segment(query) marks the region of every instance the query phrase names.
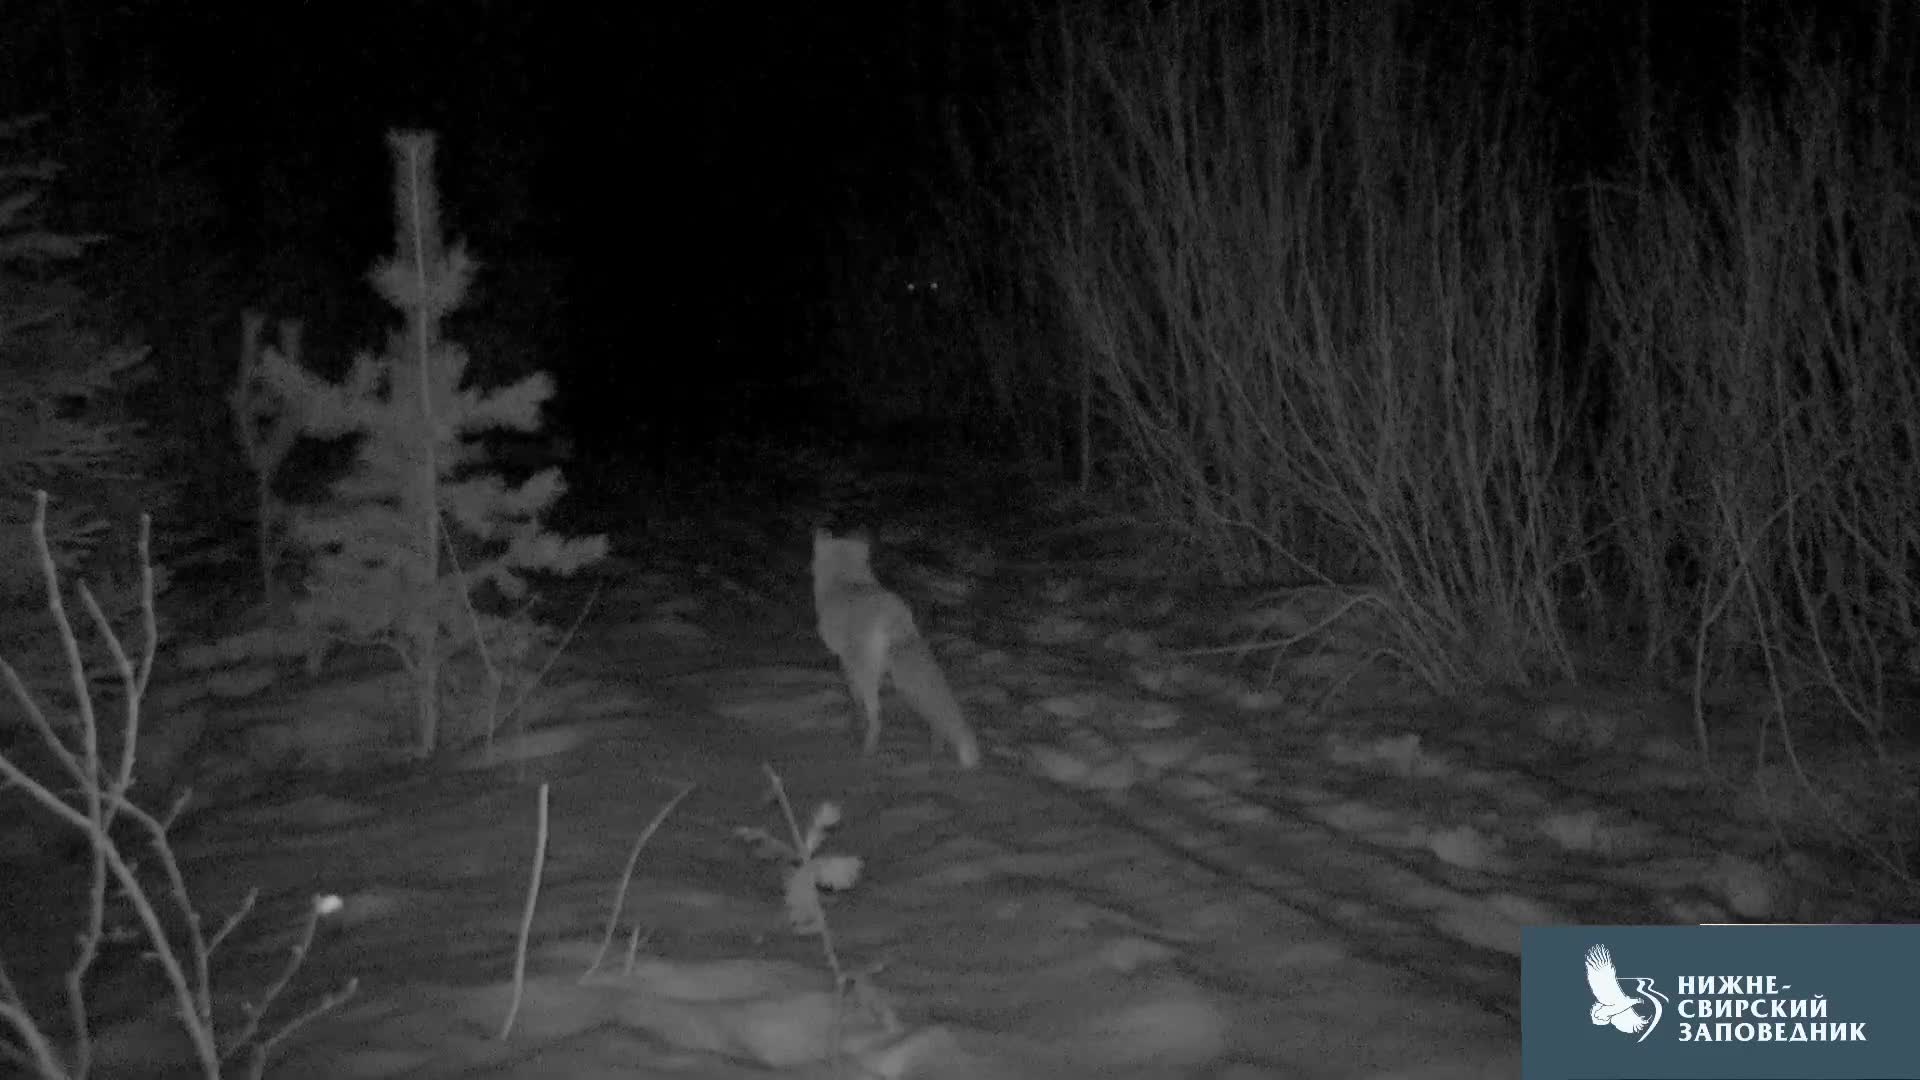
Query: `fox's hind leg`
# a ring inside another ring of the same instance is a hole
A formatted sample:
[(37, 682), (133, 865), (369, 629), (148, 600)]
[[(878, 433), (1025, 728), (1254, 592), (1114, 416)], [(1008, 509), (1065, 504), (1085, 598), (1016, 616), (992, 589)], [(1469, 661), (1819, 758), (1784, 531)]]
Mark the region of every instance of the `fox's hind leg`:
[(890, 643), (884, 636), (876, 634), (861, 643), (858, 651), (861, 670), (857, 679), (855, 691), (865, 715), (866, 727), (862, 751), (864, 756), (870, 756), (877, 751), (882, 725), (881, 690), (889, 659)]
[(850, 695), (860, 715), (853, 718), (856, 725), (862, 717), (866, 721), (862, 754), (871, 755), (877, 748), (881, 725), (881, 685), (884, 677), (887, 654), (884, 641), (861, 642), (845, 656), (840, 659)]
[(846, 723), (848, 728), (858, 731), (865, 712), (863, 696), (861, 690), (861, 678), (857, 663), (842, 657), (840, 663), (849, 699), (849, 706)]

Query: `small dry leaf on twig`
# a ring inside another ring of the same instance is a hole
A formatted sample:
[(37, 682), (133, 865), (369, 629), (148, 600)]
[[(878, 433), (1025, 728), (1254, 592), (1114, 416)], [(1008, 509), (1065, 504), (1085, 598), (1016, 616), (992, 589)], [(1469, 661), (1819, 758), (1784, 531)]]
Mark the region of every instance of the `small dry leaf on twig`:
[(805, 936), (821, 934), (827, 925), (819, 893), (823, 891), (843, 891), (857, 884), (864, 862), (857, 856), (819, 853), (828, 832), (843, 819), (839, 807), (831, 801), (818, 804), (804, 836), (800, 834), (795, 820), (788, 813), (788, 824), (792, 840), (781, 839), (762, 827), (735, 827), (733, 834), (750, 845), (757, 859), (786, 862), (783, 889), (789, 922), (795, 932)]

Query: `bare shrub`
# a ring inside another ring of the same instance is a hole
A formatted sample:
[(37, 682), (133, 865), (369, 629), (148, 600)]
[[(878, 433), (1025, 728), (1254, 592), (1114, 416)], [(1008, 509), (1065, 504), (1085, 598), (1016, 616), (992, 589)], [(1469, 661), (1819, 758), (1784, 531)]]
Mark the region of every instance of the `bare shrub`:
[(1570, 410), (1537, 323), (1552, 262), (1551, 204), (1519, 127), (1517, 94), (1486, 109), (1411, 58), (1391, 28), (1356, 30), (1333, 5), (1295, 4), (1244, 14), (1071, 21), (1060, 33), (1050, 186), (1033, 227), (1046, 230), (1048, 268), (1064, 300), (1092, 385), (1150, 513), (1182, 530), (1208, 564), (1236, 579), (1283, 573), (1373, 582), (1398, 656), (1434, 686), (1450, 690), (1487, 675), (1518, 683), (1570, 665), (1554, 590), (1573, 525), (1557, 507)]

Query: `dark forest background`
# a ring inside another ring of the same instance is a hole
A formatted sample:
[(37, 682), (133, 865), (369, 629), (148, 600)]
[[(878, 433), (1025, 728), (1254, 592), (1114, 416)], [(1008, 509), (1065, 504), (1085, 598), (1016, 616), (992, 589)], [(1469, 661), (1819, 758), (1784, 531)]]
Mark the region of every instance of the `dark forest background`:
[(745, 442), (958, 447), (1127, 507), (1172, 532), (1191, 566), (1222, 580), (1375, 581), (1392, 598), (1403, 660), (1438, 687), (1572, 675), (1596, 648), (1695, 686), (1727, 672), (1765, 673), (1777, 696), (1877, 742), (1897, 728), (1920, 663), (1920, 380), (1912, 355), (1920, 309), (1914, 91), (1920, 19), (1909, 4), (1714, 2), (901, 3), (885, 5), (638, 5), (618, 11), (504, 2), (204, 5), (76, 0), (10, 6), (0, 50), (0, 115), (44, 115), (15, 151), (62, 164), (44, 203), (50, 226), (104, 238), (70, 274), (92, 327), (146, 349), (160, 381), (127, 398), (151, 433), (143, 461), (210, 518), (245, 516), (244, 477), (221, 409), (243, 309), (305, 321), (307, 356), (336, 367), (382, 339), (390, 320), (365, 274), (392, 239), (386, 131), (433, 130), (450, 224), (488, 266), (454, 329), (490, 379), (546, 369), (559, 379), (550, 429), (569, 438), (582, 500), (625, 494), (694, 469), (751, 468)]

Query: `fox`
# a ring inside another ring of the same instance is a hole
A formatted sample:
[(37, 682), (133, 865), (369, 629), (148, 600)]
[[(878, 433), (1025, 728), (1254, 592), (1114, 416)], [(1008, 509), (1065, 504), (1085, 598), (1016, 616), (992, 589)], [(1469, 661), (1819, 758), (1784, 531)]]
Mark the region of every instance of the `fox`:
[(881, 684), (888, 674), (899, 693), (939, 737), (952, 746), (962, 770), (974, 770), (980, 762), (979, 743), (903, 598), (878, 583), (871, 568), (871, 544), (864, 538), (834, 536), (824, 528), (815, 530), (812, 572), (818, 634), (826, 647), (839, 661), (850, 693), (863, 712), (866, 724), (862, 754), (871, 756), (877, 748), (882, 725)]

